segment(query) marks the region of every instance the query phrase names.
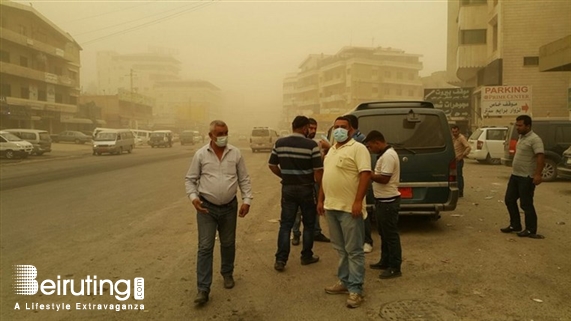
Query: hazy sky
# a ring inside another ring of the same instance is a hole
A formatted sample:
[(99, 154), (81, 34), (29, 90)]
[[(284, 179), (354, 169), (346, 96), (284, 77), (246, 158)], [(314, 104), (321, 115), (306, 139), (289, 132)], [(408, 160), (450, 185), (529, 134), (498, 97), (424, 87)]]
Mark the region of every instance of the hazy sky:
[(281, 92), (282, 80), (286, 73), (295, 71), (308, 54), (334, 54), (344, 46), (379, 46), (403, 49), (408, 53), (422, 54), (424, 66), (421, 76), (445, 69), (446, 53), (446, 1), (234, 1), (28, 1), (21, 4), (32, 3), (35, 9), (74, 37), (83, 48), (81, 59), (81, 79), (84, 87), (95, 80), (95, 53), (102, 50), (114, 50), (121, 54), (147, 51), (148, 46), (157, 46), (179, 51), (175, 57), (183, 63), (183, 77), (208, 80), (224, 90), (244, 93), (245, 103), (253, 107), (281, 104)]

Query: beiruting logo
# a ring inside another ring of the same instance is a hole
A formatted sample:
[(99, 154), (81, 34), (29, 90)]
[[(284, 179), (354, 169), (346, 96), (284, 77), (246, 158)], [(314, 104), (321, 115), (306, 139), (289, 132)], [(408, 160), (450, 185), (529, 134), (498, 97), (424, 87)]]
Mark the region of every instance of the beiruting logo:
[[(73, 279), (63, 279), (58, 274), (56, 280), (46, 279), (40, 283), (36, 280), (37, 276), (37, 270), (35, 266), (31, 265), (13, 265), (13, 288), (16, 295), (34, 295), (38, 293), (38, 289), (44, 295), (48, 296), (53, 295), (63, 296), (70, 295), (75, 296), (104, 295), (105, 290), (104, 286), (107, 285), (109, 289), (109, 295), (114, 295), (117, 300), (124, 301), (130, 298), (131, 294), (131, 280), (119, 279), (114, 282), (108, 279), (98, 279), (96, 275), (93, 276), (87, 275), (86, 278), (78, 281)], [(138, 277), (133, 279), (133, 298), (136, 300), (144, 300), (144, 278)]]

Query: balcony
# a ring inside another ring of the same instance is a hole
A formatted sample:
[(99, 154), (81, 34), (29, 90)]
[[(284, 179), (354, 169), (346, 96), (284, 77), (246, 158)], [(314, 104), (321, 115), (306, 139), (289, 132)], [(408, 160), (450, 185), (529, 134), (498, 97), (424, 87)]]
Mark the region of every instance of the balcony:
[(335, 78), (327, 80), (322, 82), (321, 86), (324, 87), (338, 85), (342, 84), (344, 86), (346, 82), (345, 78), (343, 77), (338, 77), (340, 78)]
[(79, 55), (79, 50), (77, 50), (77, 54), (72, 54), (67, 52), (63, 49), (52, 46), (39, 41), (34, 39), (29, 38), (25, 36), (8, 29), (4, 28), (0, 28), (0, 38), (3, 40), (7, 40), (25, 47), (39, 51), (50, 55), (54, 57), (66, 60), (75, 64), (79, 64), (80, 60)]
[(58, 76), (58, 75), (36, 70), (14, 64), (4, 62), (0, 62), (0, 69), (3, 73), (15, 76), (38, 81), (45, 83), (49, 83), (63, 86), (75, 89), (77, 89), (77, 81), (74, 80), (66, 76)]
[(487, 51), (487, 44), (471, 44), (469, 45), (462, 45), (458, 46), (457, 53), (457, 69), (456, 73), (457, 77), (461, 80), (466, 81), (476, 76), (479, 69), (486, 67)]
[(336, 95), (332, 95), (321, 99), (322, 102), (325, 103), (337, 101), (345, 101), (345, 99), (343, 95), (337, 94)]
[(318, 87), (317, 84), (313, 84), (311, 85), (301, 86), (297, 88), (295, 92), (297, 93), (301, 93), (311, 91), (317, 91)]
[(29, 107), (33, 110), (42, 110), (59, 112), (72, 113), (77, 113), (77, 106), (75, 105), (66, 104), (51, 102), (40, 101), (21, 98), (13, 97), (6, 97), (6, 101), (8, 105), (23, 106)]

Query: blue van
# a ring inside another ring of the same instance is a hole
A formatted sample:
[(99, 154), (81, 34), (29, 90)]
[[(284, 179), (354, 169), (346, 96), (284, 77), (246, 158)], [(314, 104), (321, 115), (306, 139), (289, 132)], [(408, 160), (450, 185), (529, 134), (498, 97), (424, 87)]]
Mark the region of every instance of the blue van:
[[(451, 132), (444, 112), (433, 107), (432, 103), (423, 101), (380, 101), (362, 103), (349, 113), (355, 115), (359, 121), (359, 130), (365, 135), (372, 130), (378, 130), (383, 134), (387, 142), (394, 147), (400, 158), (401, 169), (399, 189), (401, 193), (401, 205), (399, 214), (418, 215), (428, 215), (436, 219), (440, 218), (440, 211), (453, 211), (456, 207), (459, 194), (456, 177), (456, 166), (455, 155)], [(367, 196), (367, 207), (374, 206), (374, 200), (371, 187)], [(378, 155), (372, 155), (373, 169)]]

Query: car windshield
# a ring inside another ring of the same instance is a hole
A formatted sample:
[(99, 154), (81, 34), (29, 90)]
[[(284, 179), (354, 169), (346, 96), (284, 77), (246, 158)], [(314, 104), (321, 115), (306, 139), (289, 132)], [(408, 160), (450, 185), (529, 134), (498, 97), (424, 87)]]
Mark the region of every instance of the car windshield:
[(256, 129), (252, 131), (252, 136), (269, 136), (269, 131), (266, 129)]
[(151, 137), (163, 137), (167, 134), (165, 133), (153, 133), (152, 132)]
[(414, 151), (445, 148), (445, 134), (443, 131), (447, 128), (440, 125), (440, 121), (438, 115), (417, 115), (419, 122), (411, 122), (407, 121), (407, 115), (399, 115), (382, 115), (364, 116), (359, 118), (359, 128), (361, 132), (365, 134), (373, 130), (378, 130), (383, 133), (387, 142), (394, 146), (395, 149), (404, 149), (410, 151)]
[(482, 132), (482, 130), (480, 129), (478, 129), (472, 133), (472, 135), (468, 138), (471, 140), (477, 140), (480, 136)]
[(95, 139), (97, 141), (115, 140), (117, 136), (117, 134), (115, 133), (103, 132), (99, 132), (101, 133), (98, 133)]
[(13, 134), (9, 133), (2, 134), (2, 136), (8, 141), (23, 141), (22, 139)]

